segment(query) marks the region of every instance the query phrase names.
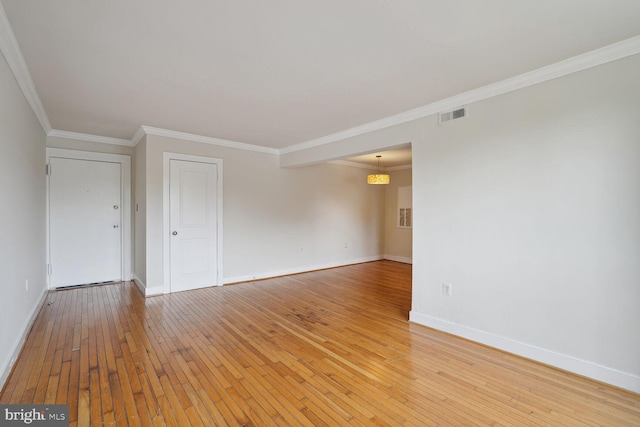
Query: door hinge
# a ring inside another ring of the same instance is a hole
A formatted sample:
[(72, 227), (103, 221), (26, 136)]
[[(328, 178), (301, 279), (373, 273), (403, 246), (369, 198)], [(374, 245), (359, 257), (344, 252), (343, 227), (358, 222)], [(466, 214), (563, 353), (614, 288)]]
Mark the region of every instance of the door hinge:
[(51, 264), (47, 264), (47, 273), (50, 277), (52, 273), (52, 266)]
[(46, 176), (50, 176), (51, 172), (50, 164), (46, 164), (46, 168), (45, 170)]

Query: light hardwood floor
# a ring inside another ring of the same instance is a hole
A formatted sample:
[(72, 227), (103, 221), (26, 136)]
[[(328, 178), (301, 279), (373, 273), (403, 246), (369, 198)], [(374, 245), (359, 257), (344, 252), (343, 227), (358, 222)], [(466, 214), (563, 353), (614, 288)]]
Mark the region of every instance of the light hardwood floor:
[(132, 426), (196, 425), (267, 426), (408, 425), (625, 426), (640, 426), (640, 396), (407, 322), (411, 298), (411, 265), (381, 261), (249, 283), (186, 292), (144, 299), (132, 283), (51, 292), (40, 314), (0, 398), (0, 403), (69, 403), (71, 426)]

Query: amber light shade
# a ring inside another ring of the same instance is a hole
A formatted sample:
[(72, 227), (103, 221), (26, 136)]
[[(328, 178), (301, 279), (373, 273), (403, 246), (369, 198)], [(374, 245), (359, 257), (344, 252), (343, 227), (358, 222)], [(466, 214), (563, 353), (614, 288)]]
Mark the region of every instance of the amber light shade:
[(368, 175), (367, 182), (369, 184), (389, 184), (390, 182), (390, 176), (387, 174), (370, 174), (372, 175)]
[(369, 174), (367, 180), (368, 184), (380, 185), (380, 184), (384, 185), (390, 183), (390, 177), (388, 174), (380, 173), (380, 163), (381, 155), (376, 155), (377, 161), (377, 170), (376, 174)]

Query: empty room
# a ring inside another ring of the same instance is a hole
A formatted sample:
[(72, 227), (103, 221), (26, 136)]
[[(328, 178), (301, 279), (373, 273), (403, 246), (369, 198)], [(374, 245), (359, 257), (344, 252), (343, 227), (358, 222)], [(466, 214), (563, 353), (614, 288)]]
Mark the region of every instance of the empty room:
[(435, 1), (204, 2), (0, 0), (0, 218), (5, 223), (0, 239), (0, 425), (113, 426), (397, 426), (640, 426), (640, 2), (633, 0)]

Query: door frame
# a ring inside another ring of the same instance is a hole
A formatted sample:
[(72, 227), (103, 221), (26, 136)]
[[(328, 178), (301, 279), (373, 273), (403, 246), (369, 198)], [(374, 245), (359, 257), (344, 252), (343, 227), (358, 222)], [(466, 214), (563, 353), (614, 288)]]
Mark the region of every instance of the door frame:
[(217, 273), (215, 286), (223, 286), (223, 160), (218, 158), (192, 155), (170, 152), (163, 152), (163, 293), (167, 294), (171, 292), (171, 264), (170, 241), (170, 160), (176, 160), (187, 161), (199, 163), (207, 163), (217, 165), (216, 189), (216, 199), (217, 207), (216, 216), (217, 246), (216, 250), (217, 262)]
[(130, 281), (132, 276), (131, 226), (132, 222), (131, 213), (131, 156), (125, 155), (83, 151), (46, 147), (46, 163), (47, 167), (46, 182), (46, 246), (47, 268), (47, 288), (51, 290), (50, 271), (51, 258), (50, 247), (50, 183), (48, 169), (50, 162), (50, 158), (59, 158), (92, 161), (100, 161), (120, 164), (121, 176), (121, 238), (121, 275), (120, 279), (123, 281)]

